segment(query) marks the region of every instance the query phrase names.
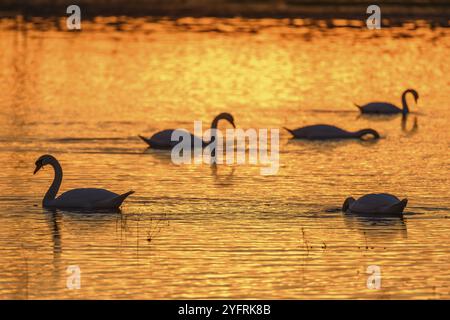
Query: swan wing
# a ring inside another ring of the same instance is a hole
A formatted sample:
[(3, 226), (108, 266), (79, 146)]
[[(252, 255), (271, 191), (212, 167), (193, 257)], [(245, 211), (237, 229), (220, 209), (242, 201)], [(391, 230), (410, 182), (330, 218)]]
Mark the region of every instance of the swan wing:
[(62, 194), (50, 203), (51, 206), (60, 207), (83, 208), (92, 208), (94, 203), (104, 201), (118, 197), (119, 195), (113, 192), (104, 189), (92, 188), (81, 188), (67, 191)]
[(164, 149), (165, 148), (172, 148), (178, 142), (174, 141), (171, 141), (172, 134), (175, 130), (171, 129), (167, 129), (156, 133), (149, 138), (148, 141), (151, 147)]
[(130, 195), (134, 193), (134, 191), (129, 191), (129, 192), (104, 200), (96, 202), (93, 204), (93, 208), (119, 208), (125, 199)]
[(392, 205), (384, 207), (382, 210), (383, 213), (392, 214), (402, 214), (408, 202), (408, 199), (404, 199)]
[(325, 125), (319, 124), (320, 125), (315, 125), (303, 127), (292, 131), (295, 137), (299, 138), (314, 139), (325, 139), (340, 138), (344, 138), (349, 136), (349, 132), (334, 126), (329, 125)]
[(364, 113), (383, 113), (387, 114), (394, 113), (401, 113), (402, 111), (401, 109), (394, 105), (390, 103), (384, 102), (374, 102), (370, 103), (360, 107), (361, 111)]
[(350, 209), (355, 212), (367, 213), (371, 213), (384, 212), (386, 208), (397, 204), (401, 201), (395, 196), (390, 194), (381, 193), (379, 194), (368, 194), (363, 196), (356, 201), (352, 204)]
[(173, 130), (175, 129), (167, 129), (162, 131), (161, 131), (154, 134), (148, 141), (151, 147), (155, 148), (164, 149), (170, 149), (172, 148), (179, 143), (183, 139), (179, 138), (181, 139), (177, 141), (172, 141), (172, 136), (175, 131), (179, 131), (184, 133), (182, 134), (188, 133), (191, 137), (192, 140), (193, 135), (185, 130), (179, 129)]

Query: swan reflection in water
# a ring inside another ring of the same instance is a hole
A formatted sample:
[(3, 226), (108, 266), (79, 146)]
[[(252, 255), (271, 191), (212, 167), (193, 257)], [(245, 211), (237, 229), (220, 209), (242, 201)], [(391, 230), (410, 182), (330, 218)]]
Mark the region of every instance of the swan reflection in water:
[(345, 139), (323, 140), (315, 140), (293, 139), (289, 138), (286, 142), (286, 145), (291, 145), (294, 147), (298, 146), (302, 146), (307, 149), (297, 149), (298, 151), (312, 153), (317, 153), (334, 154), (337, 149), (342, 149), (347, 146), (351, 144), (357, 144), (364, 147), (371, 147), (379, 143), (379, 141), (384, 139), (383, 136), (378, 139), (369, 139), (365, 140), (353, 139)]
[(408, 136), (411, 135), (415, 134), (418, 130), (418, 121), (417, 117), (414, 117), (413, 124), (410, 130), (407, 127), (408, 117), (406, 114), (406, 116), (402, 116), (401, 124), (401, 128), (403, 132), (407, 134)]
[[(65, 276), (67, 265), (60, 262), (63, 249), (62, 227), (64, 224), (64, 233), (71, 239), (70, 235), (77, 235), (77, 239), (85, 239), (93, 243), (98, 240), (98, 236), (111, 238), (115, 241), (118, 248), (122, 247), (122, 240), (128, 238), (133, 232), (136, 239), (136, 248), (129, 247), (132, 250), (138, 252), (140, 247), (144, 244), (148, 246), (162, 230), (170, 225), (170, 221), (165, 213), (161, 214), (120, 214), (120, 210), (115, 214), (111, 214), (111, 211), (106, 210), (103, 212), (99, 211), (91, 212), (51, 208), (52, 209), (44, 208), (42, 213), (45, 215), (52, 239), (53, 249), (53, 269), (52, 273), (53, 279), (59, 279)], [(73, 244), (72, 240), (68, 240), (69, 246)], [(141, 234), (138, 230), (145, 230)], [(83, 246), (80, 246), (80, 250), (83, 250)]]
[(56, 260), (60, 258), (61, 252), (61, 238), (60, 229), (59, 225), (61, 224), (61, 213), (59, 212), (55, 209), (51, 209), (43, 208), (43, 213), (46, 217), (47, 223), (49, 226), (52, 237), (53, 251), (54, 260)]
[(88, 231), (88, 232), (97, 233), (103, 230), (107, 232), (107, 228), (110, 222), (115, 222), (122, 217), (121, 210), (117, 209), (113, 211), (108, 209), (103, 210), (63, 209), (65, 210), (54, 208), (43, 208), (43, 213), (45, 217), (51, 233), (53, 246), (53, 253), (55, 261), (60, 259), (62, 251), (62, 244), (61, 227), (64, 222), (69, 226), (65, 229), (69, 231), (76, 229), (79, 235)]
[[(221, 167), (220, 171), (218, 168), (218, 164), (215, 163), (211, 164), (211, 172), (214, 179), (214, 183), (218, 186), (223, 186), (221, 187), (229, 186), (233, 185), (234, 181), (233, 182), (233, 178), (235, 171), (235, 166), (221, 166)], [(221, 171), (225, 171), (225, 170), (229, 173), (221, 173)]]
[(366, 215), (347, 213), (343, 215), (344, 222), (346, 227), (353, 230), (357, 230), (365, 237), (366, 243), (366, 247), (371, 247), (371, 241), (376, 242), (383, 242), (388, 240), (403, 239), (407, 239), (407, 228), (403, 216), (397, 217), (392, 216), (388, 217), (377, 217)]
[[(419, 127), (418, 124), (418, 117), (414, 116), (413, 122), (410, 129), (408, 129), (408, 124), (409, 114), (402, 114), (401, 117), (401, 129), (407, 136), (411, 136), (418, 132)], [(359, 119), (363, 118), (366, 120), (370, 119), (370, 121), (379, 122), (386, 122), (393, 121), (399, 117), (399, 114), (387, 115), (378, 115), (376, 116), (364, 114), (359, 114), (356, 119), (358, 120)]]

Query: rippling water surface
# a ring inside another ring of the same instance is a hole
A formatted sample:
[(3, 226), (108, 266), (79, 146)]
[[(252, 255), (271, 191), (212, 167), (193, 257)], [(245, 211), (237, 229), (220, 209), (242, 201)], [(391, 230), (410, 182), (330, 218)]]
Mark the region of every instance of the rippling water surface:
[[(0, 23), (0, 255), (0, 298), (26, 299), (47, 298), (377, 298), (450, 298), (450, 190), (449, 186), (450, 108), (450, 30), (430, 27), (421, 21), (371, 32), (356, 21), (333, 28), (300, 20), (184, 19), (174, 21), (137, 19), (120, 22), (107, 18), (84, 24), (81, 32), (60, 31), (51, 20), (39, 20), (27, 23), (4, 19)], [(261, 176), (259, 165), (174, 165), (167, 152), (147, 150), (136, 134), (149, 135), (166, 127), (193, 129), (193, 120), (202, 120), (208, 125), (214, 116), (223, 111), (232, 112), (239, 128), (293, 128), (316, 123), (334, 124), (350, 130), (372, 127), (383, 135), (379, 142), (294, 142), (281, 130), (279, 172), (272, 176)], [(120, 214), (84, 214), (62, 211), (50, 212), (41, 208), (42, 198), (53, 177), (49, 167), (33, 177), (35, 158), (48, 152), (60, 159), (64, 172), (62, 191), (79, 187), (104, 187), (116, 192), (137, 191), (125, 203)], [(338, 210), (347, 196), (361, 196), (369, 192), (387, 192), (410, 199), (403, 218), (374, 219), (344, 215)], [(417, 107), (411, 100), (413, 113), (403, 125), (401, 117), (360, 117), (353, 104), (379, 100), (400, 104), (400, 94), (410, 86), (421, 94)], [(381, 290), (367, 289), (367, 269), (371, 264), (381, 267)], [(81, 269), (81, 289), (67, 290), (67, 268), (73, 264)]]

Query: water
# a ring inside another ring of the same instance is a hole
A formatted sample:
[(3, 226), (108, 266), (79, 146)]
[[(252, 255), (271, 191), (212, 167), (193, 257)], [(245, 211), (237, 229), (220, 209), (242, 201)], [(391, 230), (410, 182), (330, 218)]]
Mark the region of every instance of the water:
[[(449, 29), (431, 28), (423, 22), (375, 31), (354, 27), (328, 28), (321, 23), (302, 27), (308, 21), (220, 19), (199, 19), (161, 20), (131, 19), (119, 25), (107, 18), (83, 24), (83, 31), (72, 33), (58, 30), (50, 19), (24, 24), (5, 19), (0, 22), (0, 214), (0, 298), (24, 299), (49, 298), (136, 298), (155, 299), (178, 298), (450, 298), (450, 224), (449, 153), (450, 85)], [(350, 130), (373, 127), (384, 137), (377, 142), (292, 142), (286, 132), (281, 133), (279, 174), (261, 177), (258, 165), (181, 165), (171, 164), (169, 153), (147, 150), (136, 134), (149, 135), (166, 127), (193, 129), (193, 120), (211, 121), (218, 112), (231, 111), (239, 128), (293, 128), (316, 123), (336, 124)], [(33, 175), (35, 159), (48, 152), (60, 160), (64, 171), (62, 191), (79, 187), (104, 187), (116, 192), (137, 191), (124, 203), (121, 214), (85, 214), (41, 209), (41, 200), (53, 177), (50, 168)], [(371, 219), (344, 215), (338, 210), (347, 196), (357, 197), (369, 192), (387, 192), (410, 199), (403, 218)], [(401, 92), (410, 86), (420, 93), (419, 105), (410, 102), (413, 113), (403, 131), (401, 117), (361, 118), (353, 104), (385, 99), (399, 105)], [(81, 289), (67, 290), (68, 267), (74, 265), (81, 269)], [(381, 267), (381, 290), (367, 289), (369, 265)], [(418, 128), (412, 130), (415, 117)]]

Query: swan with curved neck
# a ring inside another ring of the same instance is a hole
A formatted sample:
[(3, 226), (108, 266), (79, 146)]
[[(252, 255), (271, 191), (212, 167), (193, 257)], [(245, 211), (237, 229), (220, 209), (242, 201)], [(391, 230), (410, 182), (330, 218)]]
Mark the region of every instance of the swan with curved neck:
[(361, 214), (379, 214), (398, 215), (402, 214), (408, 202), (406, 198), (402, 200), (393, 195), (385, 193), (381, 193), (377, 194), (367, 194), (363, 196), (356, 200), (352, 197), (347, 198), (344, 203), (342, 207), (342, 212)]
[(354, 105), (360, 109), (361, 113), (368, 114), (395, 114), (402, 113), (404, 116), (410, 112), (406, 99), (407, 94), (412, 94), (417, 104), (418, 98), (419, 100), (419, 95), (416, 90), (412, 89), (408, 89), (403, 92), (402, 97), (402, 108), (397, 107), (393, 104), (385, 102), (374, 102), (361, 106), (356, 104)]
[(122, 203), (130, 194), (134, 193), (134, 190), (120, 195), (104, 189), (90, 188), (73, 189), (65, 192), (58, 197), (56, 197), (62, 183), (63, 173), (61, 166), (56, 158), (51, 155), (42, 155), (35, 163), (36, 167), (33, 174), (35, 174), (46, 165), (50, 165), (54, 171), (54, 179), (43, 199), (43, 207), (58, 208), (67, 208), (96, 209), (118, 209)]
[(307, 126), (293, 130), (287, 128), (283, 128), (292, 134), (295, 139), (319, 140), (338, 139), (351, 139), (353, 138), (362, 139), (367, 136), (371, 136), (374, 140), (380, 138), (378, 132), (372, 129), (364, 129), (354, 132), (347, 131), (342, 129), (335, 126), (327, 125), (310, 125), (312, 126)]
[[(167, 129), (156, 133), (149, 138), (144, 137), (140, 134), (139, 137), (150, 146), (149, 147), (156, 149), (171, 149), (180, 142), (178, 141), (172, 141), (172, 136), (173, 132), (180, 129)], [(235, 128), (234, 118), (231, 114), (227, 113), (221, 113), (214, 118), (211, 124), (211, 129), (217, 129), (218, 124), (220, 120), (226, 120)], [(205, 141), (200, 137), (195, 136), (192, 134), (190, 134), (191, 138), (191, 146), (200, 145), (204, 148), (212, 141)], [(198, 143), (194, 142), (199, 139)]]

